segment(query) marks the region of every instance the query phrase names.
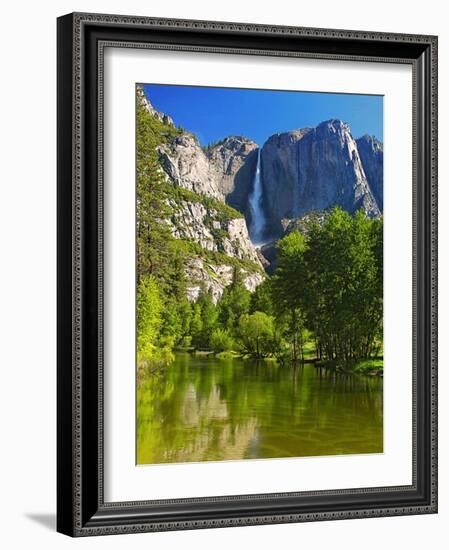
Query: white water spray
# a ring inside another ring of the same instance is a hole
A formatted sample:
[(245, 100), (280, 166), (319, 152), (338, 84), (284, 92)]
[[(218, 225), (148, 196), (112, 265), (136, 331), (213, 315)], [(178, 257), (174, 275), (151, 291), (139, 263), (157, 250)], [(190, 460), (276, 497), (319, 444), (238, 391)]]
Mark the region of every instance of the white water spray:
[(262, 198), (263, 191), (260, 173), (260, 147), (258, 153), (256, 172), (254, 178), (253, 189), (249, 197), (249, 204), (251, 215), (251, 222), (249, 230), (250, 237), (254, 245), (261, 245), (263, 240), (263, 232), (266, 222), (262, 204)]

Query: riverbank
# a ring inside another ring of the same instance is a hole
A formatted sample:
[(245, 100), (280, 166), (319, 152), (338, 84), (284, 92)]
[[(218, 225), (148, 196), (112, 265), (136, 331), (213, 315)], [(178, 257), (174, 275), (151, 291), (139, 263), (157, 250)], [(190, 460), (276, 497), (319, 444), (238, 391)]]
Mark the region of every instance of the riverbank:
[[(303, 366), (307, 364), (319, 369), (324, 369), (347, 375), (354, 374), (383, 377), (383, 357), (377, 357), (346, 364), (340, 364), (334, 361), (319, 360), (316, 356), (316, 350), (313, 342), (307, 342), (304, 347), (303, 361), (299, 361), (297, 365)], [(181, 353), (188, 353), (195, 357), (204, 358), (223, 359), (241, 359), (245, 361), (256, 361), (260, 363), (281, 363), (274, 357), (255, 358), (249, 355), (233, 350), (229, 350), (217, 352), (205, 349), (201, 350), (196, 350), (191, 347), (189, 348), (179, 348), (175, 351)]]

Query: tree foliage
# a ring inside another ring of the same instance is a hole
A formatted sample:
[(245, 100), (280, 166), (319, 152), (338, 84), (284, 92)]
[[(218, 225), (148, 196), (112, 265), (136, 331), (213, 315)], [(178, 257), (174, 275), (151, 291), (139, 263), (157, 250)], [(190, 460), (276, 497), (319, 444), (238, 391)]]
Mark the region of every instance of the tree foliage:
[(171, 240), (169, 228), (160, 222), (169, 212), (166, 200), (166, 184), (164, 175), (161, 169), (157, 147), (180, 132), (172, 126), (163, 123), (142, 107), (138, 107), (136, 119), (136, 181), (137, 203), (137, 251), (138, 281), (144, 275), (154, 274), (159, 275), (169, 262), (170, 250), (165, 244)]
[(383, 269), (382, 263), (383, 233), (381, 219), (370, 220), (361, 210), (353, 216), (336, 207), (323, 224), (312, 222), (308, 228), (307, 238), (295, 230), (279, 243), (279, 266), (273, 279), (272, 296), (278, 312), (288, 318), (291, 335), (299, 328), (298, 335), (306, 325), (315, 336), (320, 354), (331, 360), (350, 362), (371, 356), (379, 345), (382, 331)]
[(137, 355), (139, 368), (146, 367), (153, 369), (167, 365), (173, 358), (170, 347), (163, 342), (160, 337), (160, 331), (163, 320), (162, 315), (162, 304), (157, 282), (152, 275), (142, 278), (138, 288), (137, 297), (137, 308), (138, 312), (137, 323)]
[(278, 323), (282, 328), (284, 337), (290, 342), (291, 360), (295, 362), (303, 359), (303, 353), (305, 320), (302, 306), (304, 295), (307, 290), (306, 283), (307, 273), (305, 269), (304, 256), (307, 246), (305, 236), (297, 231), (294, 231), (281, 240), (278, 246), (278, 266), (272, 281), (271, 287), (272, 301)]
[(240, 317), (249, 311), (251, 296), (251, 294), (244, 285), (241, 270), (235, 267), (233, 274), (233, 281), (224, 291), (219, 306), (219, 321), (223, 327), (230, 331), (231, 335), (237, 328)]
[(252, 314), (244, 314), (239, 318), (238, 331), (241, 348), (244, 353), (256, 358), (260, 358), (267, 357), (273, 354), (276, 349), (276, 342), (273, 318), (265, 313), (258, 311)]
[(234, 344), (233, 339), (228, 330), (218, 327), (216, 327), (211, 334), (209, 343), (210, 347), (213, 351), (217, 353), (234, 349)]

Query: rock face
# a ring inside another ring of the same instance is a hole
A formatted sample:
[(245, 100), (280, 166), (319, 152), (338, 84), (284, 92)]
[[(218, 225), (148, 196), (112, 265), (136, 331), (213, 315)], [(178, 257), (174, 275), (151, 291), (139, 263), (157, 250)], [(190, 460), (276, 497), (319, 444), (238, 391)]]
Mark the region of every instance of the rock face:
[(267, 219), (267, 237), (275, 237), (282, 234), (281, 219), (286, 218), (298, 218), (313, 210), (323, 210), (337, 205), (351, 213), (362, 207), (369, 216), (378, 216), (381, 212), (367, 179), (358, 150), (356, 142), (352, 136), (348, 125), (338, 120), (329, 120), (314, 128), (307, 128), (271, 136), (263, 146), (261, 156), (262, 179), (264, 192), (263, 204)]
[[(214, 168), (210, 164), (197, 140), (192, 134), (185, 132), (174, 139), (171, 143), (162, 145), (157, 148), (160, 159), (161, 167), (171, 182), (175, 185), (196, 193), (210, 196), (223, 200), (223, 195), (218, 191), (217, 178)], [(175, 126), (172, 118), (165, 114), (156, 110), (146, 96), (142, 85), (137, 84), (137, 103), (154, 117), (164, 124)]]
[[(187, 292), (188, 299), (195, 302), (203, 291), (210, 292), (213, 301), (216, 303), (220, 300), (225, 288), (231, 284), (233, 279), (233, 267), (225, 263), (221, 264), (210, 262), (200, 256), (190, 258), (186, 266), (186, 275), (188, 283)], [(251, 292), (255, 291), (258, 285), (262, 283), (265, 277), (262, 273), (241, 270), (244, 286)]]
[(368, 182), (372, 192), (381, 211), (383, 212), (383, 144), (374, 136), (365, 135), (356, 140), (359, 153)]
[(299, 218), (293, 219), (282, 219), (283, 235), (286, 235), (290, 233), (295, 230), (306, 235), (308, 233), (310, 224), (313, 222), (318, 224), (322, 226), (328, 218), (330, 214), (330, 210), (324, 211), (312, 211), (306, 214)]
[(219, 190), (217, 173), (214, 167), (209, 161), (200, 145), (192, 135), (185, 133), (173, 140), (170, 144), (159, 146), (160, 161), (163, 169), (174, 184), (181, 187), (202, 195), (206, 195), (220, 200), (224, 200), (224, 196)]
[(162, 167), (174, 184), (194, 192), (213, 197), (226, 202), (244, 214), (248, 208), (248, 196), (252, 188), (252, 183), (257, 161), (257, 144), (246, 138), (238, 136), (230, 136), (205, 152), (194, 136), (188, 133), (184, 133), (169, 144), (159, 147), (160, 158)]
[(174, 238), (185, 242), (184, 268), (186, 277), (188, 298), (195, 301), (203, 291), (210, 292), (214, 301), (218, 301), (226, 287), (232, 283), (235, 268), (239, 268), (243, 282), (248, 290), (253, 291), (265, 278), (262, 264), (264, 260), (250, 240), (245, 220), (240, 212), (224, 204), (226, 196), (237, 196), (236, 203), (243, 206), (246, 195), (240, 191), (243, 184), (248, 186), (246, 180), (251, 181), (250, 172), (251, 168), (250, 155), (257, 145), (246, 138), (230, 137), (205, 152), (194, 135), (185, 131), (168, 132), (170, 126), (175, 126), (172, 119), (154, 108), (146, 96), (143, 87), (137, 85), (137, 103), (161, 123), (161, 129), (157, 124), (155, 132), (160, 132), (159, 144), (156, 149), (159, 155), (159, 164), (168, 184), (179, 190), (166, 191), (166, 204), (170, 215), (161, 218), (160, 222), (168, 225)]
[(193, 241), (198, 244), (205, 250), (213, 252), (221, 252), (232, 258), (237, 258), (241, 260), (248, 260), (254, 262), (258, 267), (262, 267), (258, 252), (251, 242), (249, 237), (245, 219), (241, 218), (221, 219), (218, 211), (212, 207), (208, 207), (198, 202), (182, 200), (170, 200), (170, 206), (173, 213), (170, 219), (165, 220), (170, 226), (173, 236), (180, 239)]
[(224, 253), (232, 257), (236, 257), (242, 259), (248, 259), (260, 265), (260, 261), (256, 249), (252, 243), (249, 236), (245, 218), (235, 218), (221, 224), (221, 228), (226, 232), (228, 236), (222, 239), (222, 244)]
[(248, 197), (252, 189), (252, 184), (257, 162), (257, 153), (258, 145), (253, 141), (241, 136), (229, 136), (221, 142), (208, 150), (207, 155), (210, 163), (216, 171), (218, 183), (218, 188), (225, 198), (227, 203), (247, 216), (249, 214), (248, 209)]

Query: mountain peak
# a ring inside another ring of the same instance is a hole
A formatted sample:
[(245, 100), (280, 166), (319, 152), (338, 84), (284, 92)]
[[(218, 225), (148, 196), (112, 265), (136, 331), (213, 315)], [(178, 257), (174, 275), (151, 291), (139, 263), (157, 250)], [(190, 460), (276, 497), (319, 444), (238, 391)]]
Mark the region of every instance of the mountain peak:
[(225, 138), (224, 137), (224, 142), (232, 142), (234, 141), (246, 143), (255, 143), (254, 141), (249, 138), (245, 137), (247, 136), (237, 135), (230, 135)]
[(335, 127), (348, 127), (347, 123), (344, 122), (340, 119), (334, 118), (330, 118), (332, 119), (325, 120), (318, 124), (318, 127), (322, 126)]
[(264, 144), (263, 148), (275, 145), (279, 148), (283, 147), (296, 142), (302, 139), (306, 135), (314, 129), (312, 128), (307, 127), (303, 128), (299, 128), (292, 130), (286, 132), (276, 133), (270, 136)]
[[(313, 211), (319, 211), (338, 206), (351, 213), (361, 208), (370, 216), (379, 216), (381, 212), (375, 194), (371, 188), (360, 157), (357, 144), (352, 135), (348, 124), (337, 118), (321, 122), (315, 129), (299, 130), (282, 134), (276, 134), (267, 140), (262, 150), (261, 160), (264, 194), (264, 205), (267, 222), (271, 229), (271, 238), (282, 233), (281, 220), (285, 218), (299, 218)], [(374, 179), (379, 183), (378, 188), (382, 186), (382, 171), (379, 159), (372, 159), (373, 172), (377, 169)]]
[(316, 128), (317, 134), (327, 134), (325, 135), (334, 134), (342, 134), (346, 132), (349, 133), (351, 132), (348, 124), (339, 119), (330, 119), (320, 123)]

